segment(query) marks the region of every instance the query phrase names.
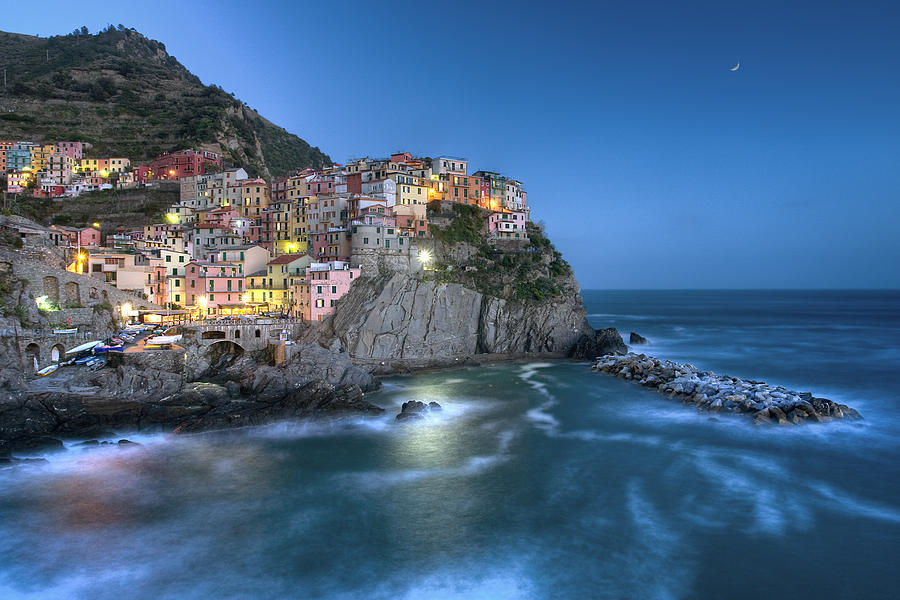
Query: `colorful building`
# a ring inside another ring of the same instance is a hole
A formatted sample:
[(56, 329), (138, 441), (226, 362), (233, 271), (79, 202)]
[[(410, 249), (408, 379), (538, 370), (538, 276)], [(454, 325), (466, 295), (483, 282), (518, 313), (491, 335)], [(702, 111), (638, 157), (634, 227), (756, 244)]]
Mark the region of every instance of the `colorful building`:
[(358, 268), (351, 268), (347, 262), (337, 261), (333, 261), (326, 263), (312, 263), (306, 269), (305, 277), (294, 284), (294, 311), (302, 317), (306, 322), (321, 322), (328, 316), (334, 314), (339, 301), (350, 289), (353, 282), (359, 279), (362, 271)]
[(183, 177), (202, 175), (210, 168), (222, 169), (222, 158), (220, 154), (200, 149), (187, 149), (171, 153), (163, 154), (149, 164), (149, 169), (155, 179), (166, 180), (177, 180)]
[(513, 211), (511, 212), (495, 212), (490, 214), (488, 218), (488, 231), (491, 239), (509, 239), (525, 241), (529, 240), (525, 225), (526, 221), (526, 215), (524, 211)]
[(9, 147), (6, 152), (6, 172), (19, 172), (26, 171), (31, 169), (31, 152), (32, 144), (27, 142), (16, 142)]
[(75, 169), (77, 173), (91, 174), (106, 179), (113, 173), (123, 173), (130, 169), (131, 164), (129, 158), (114, 157), (108, 158), (83, 158), (78, 161)]
[(84, 144), (83, 142), (57, 141), (58, 152), (68, 155), (74, 160), (77, 161), (83, 158)]
[(191, 261), (185, 268), (185, 282), (186, 306), (199, 311), (205, 317), (231, 314), (236, 311), (240, 312), (245, 300), (244, 293), (244, 274), (239, 263), (214, 263), (203, 261)]

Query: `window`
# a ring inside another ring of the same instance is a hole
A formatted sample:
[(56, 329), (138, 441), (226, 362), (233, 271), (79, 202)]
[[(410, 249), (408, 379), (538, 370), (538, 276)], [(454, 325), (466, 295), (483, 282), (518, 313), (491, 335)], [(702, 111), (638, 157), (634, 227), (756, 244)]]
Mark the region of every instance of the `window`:
[(367, 245), (369, 242), (369, 238), (365, 237), (364, 239), (363, 237), (363, 243)]
[(337, 301), (333, 299), (331, 300), (330, 301), (330, 307), (335, 307), (337, 303)]
[(175, 302), (179, 302), (180, 300), (180, 296), (179, 294), (175, 294), (174, 296), (174, 300)]
[(317, 299), (315, 303), (315, 307), (320, 308), (324, 307), (324, 300), (322, 299)]
[(180, 281), (179, 279), (175, 279), (174, 281), (175, 283), (175, 287), (180, 287)]
[(165, 262), (171, 262), (171, 255), (166, 255), (165, 260)]
[(184, 261), (184, 257), (182, 254), (180, 257), (179, 255), (179, 261), (177, 262), (183, 263)]
[(331, 286), (331, 292), (332, 294), (336, 294), (337, 292), (337, 290), (336, 286)]

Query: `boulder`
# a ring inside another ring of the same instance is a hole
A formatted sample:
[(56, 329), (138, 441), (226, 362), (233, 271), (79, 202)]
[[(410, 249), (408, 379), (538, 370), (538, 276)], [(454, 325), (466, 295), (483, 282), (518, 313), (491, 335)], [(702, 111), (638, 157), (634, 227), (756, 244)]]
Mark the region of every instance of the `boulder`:
[(424, 413), (435, 411), (433, 412), (441, 411), (442, 407), (436, 402), (429, 402), (427, 405), (421, 401), (412, 400), (403, 403), (400, 413), (396, 417), (396, 421), (415, 420), (419, 420), (424, 419)]
[(630, 332), (629, 337), (629, 344), (635, 345), (640, 344), (647, 344), (650, 342), (646, 338), (635, 332)]

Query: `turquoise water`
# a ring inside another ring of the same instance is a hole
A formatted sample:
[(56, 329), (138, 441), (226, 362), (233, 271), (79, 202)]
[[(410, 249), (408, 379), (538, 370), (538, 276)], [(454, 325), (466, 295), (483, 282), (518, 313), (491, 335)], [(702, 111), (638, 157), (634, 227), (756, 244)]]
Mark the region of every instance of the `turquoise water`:
[[(866, 421), (791, 428), (756, 428), (745, 419), (720, 416), (714, 421), (644, 388), (590, 371), (586, 363), (520, 363), (392, 378), (370, 399), (390, 409), (385, 418), (328, 425), (290, 423), (189, 437), (129, 436), (145, 445), (139, 448), (70, 449), (47, 457), (50, 463), (0, 472), (0, 598), (29, 598), (787, 598), (894, 597), (900, 580), (896, 564), (900, 546), (900, 408), (893, 379), (900, 364), (900, 293), (801, 292), (586, 292), (585, 301), (593, 324), (637, 331), (652, 340), (646, 351), (706, 368), (810, 390), (860, 409)], [(399, 404), (408, 399), (437, 400), (445, 409), (422, 423), (393, 423)]]

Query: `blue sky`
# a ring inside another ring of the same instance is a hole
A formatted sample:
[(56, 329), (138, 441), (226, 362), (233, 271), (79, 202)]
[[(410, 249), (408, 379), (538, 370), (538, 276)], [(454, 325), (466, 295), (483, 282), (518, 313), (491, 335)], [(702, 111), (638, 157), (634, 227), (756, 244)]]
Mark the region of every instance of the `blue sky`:
[(109, 23), (126, 25), (163, 42), (169, 51), (205, 82), (219, 84), (273, 121), (323, 149), (339, 162), (358, 155), (383, 156), (402, 148), (423, 155), (449, 154), (468, 157), (472, 168), (500, 171), (524, 181), (535, 220), (541, 220), (585, 288), (767, 288), (900, 287), (900, 22), (900, 2), (463, 2), (429, 3), (225, 2), (165, 3), (49, 2), (37, 17), (32, 6), (20, 2), (4, 8), (0, 29), (38, 35), (66, 33), (85, 24), (94, 32)]

